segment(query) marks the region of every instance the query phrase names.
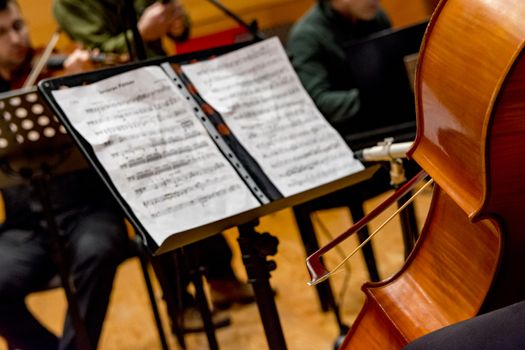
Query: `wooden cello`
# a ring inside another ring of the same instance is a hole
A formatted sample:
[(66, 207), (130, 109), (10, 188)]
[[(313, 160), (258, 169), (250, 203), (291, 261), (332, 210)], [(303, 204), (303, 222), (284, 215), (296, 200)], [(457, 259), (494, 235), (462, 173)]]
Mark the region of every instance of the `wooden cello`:
[[(399, 349), (411, 341), (432, 331), (488, 311), (525, 299), (525, 274), (522, 270), (525, 251), (525, 165), (525, 76), (524, 44), (525, 40), (525, 0), (442, 0), (432, 16), (420, 52), (415, 86), (418, 124), (418, 134), (409, 154), (435, 181), (434, 193), (427, 219), (417, 244), (401, 270), (389, 279), (378, 283), (368, 283), (363, 286), (366, 297), (365, 304), (340, 349)], [(307, 263), (314, 281), (323, 279), (327, 272), (318, 259), (334, 244), (330, 244), (308, 258)], [(354, 226), (364, 226), (366, 217)], [(355, 230), (351, 229), (342, 235), (349, 236)]]

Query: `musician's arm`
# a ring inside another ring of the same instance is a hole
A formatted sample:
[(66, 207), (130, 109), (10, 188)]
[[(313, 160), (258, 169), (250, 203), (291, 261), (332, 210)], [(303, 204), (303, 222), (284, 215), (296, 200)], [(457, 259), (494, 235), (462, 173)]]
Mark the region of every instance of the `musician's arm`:
[[(132, 43), (132, 34), (130, 30), (123, 31), (122, 14), (117, 13), (119, 6), (106, 4), (99, 0), (54, 0), (53, 11), (55, 19), (72, 40), (81, 43), (87, 48), (93, 49), (98, 48), (101, 52), (127, 53), (126, 37)], [(175, 2), (170, 4), (163, 4), (154, 0), (146, 0), (134, 9), (139, 15), (138, 28), (145, 42), (153, 42), (149, 46), (154, 52), (150, 55), (158, 55), (163, 53), (160, 47), (160, 38), (166, 35), (175, 40), (180, 41), (187, 39), (189, 35), (190, 21), (183, 8)]]
[(176, 41), (182, 41), (188, 39), (190, 24), (189, 19), (182, 5), (177, 0), (172, 0), (166, 3), (160, 2), (156, 2), (147, 7), (141, 15), (138, 21), (138, 29), (144, 41), (152, 41), (159, 40), (166, 35)]
[[(131, 41), (132, 37), (131, 31), (122, 32), (115, 29), (119, 26), (119, 22), (113, 23), (114, 21), (108, 19), (118, 18), (118, 14), (107, 14), (107, 9), (103, 6), (101, 1), (93, 0), (55, 0), (53, 4), (53, 13), (56, 20), (64, 32), (74, 41), (81, 43), (87, 48), (93, 49), (98, 47), (102, 52), (127, 53), (126, 34)], [(107, 28), (111, 26), (114, 28)]]
[(66, 58), (63, 64), (63, 74), (67, 75), (90, 71), (97, 68), (96, 64), (92, 61), (92, 54), (90, 51), (78, 48), (77, 48)]
[(178, 1), (174, 1), (175, 13), (174, 17), (169, 29), (168, 28), (167, 36), (176, 42), (181, 42), (185, 41), (189, 38), (191, 25), (190, 18), (182, 4)]

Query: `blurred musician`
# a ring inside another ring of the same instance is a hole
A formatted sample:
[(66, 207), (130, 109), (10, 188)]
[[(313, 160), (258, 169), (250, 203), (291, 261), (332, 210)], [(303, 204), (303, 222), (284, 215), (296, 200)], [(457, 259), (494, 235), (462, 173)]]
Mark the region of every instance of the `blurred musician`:
[[(11, 6), (9, 1), (2, 1), (2, 27), (0, 27), (0, 39), (3, 43), (0, 47), (0, 92), (4, 92), (13, 89), (20, 88), (31, 71), (33, 67), (33, 63), (37, 60), (36, 51), (31, 45), (29, 35), (26, 24), (15, 1), (13, 1)], [(77, 49), (65, 59), (62, 68), (64, 74), (71, 74), (89, 70), (94, 68), (90, 53), (87, 50)], [(44, 74), (45, 78), (53, 72), (45, 72)], [(15, 7), (13, 11), (9, 11), (10, 7)]]
[(359, 122), (361, 105), (358, 91), (352, 84), (352, 79), (349, 75), (348, 65), (342, 45), (352, 40), (363, 38), (373, 33), (390, 27), (390, 22), (386, 15), (379, 7), (379, 0), (319, 0), (294, 26), (291, 30), (287, 44), (287, 48), (291, 57), (291, 61), (303, 84), (321, 112), (334, 127), (344, 136), (352, 127), (352, 123)]
[[(54, 0), (53, 11), (55, 18), (61, 27), (70, 37), (74, 41), (80, 43), (91, 49), (97, 48), (102, 52), (121, 53), (127, 53), (132, 44), (132, 32), (125, 16), (126, 11), (125, 0)], [(176, 41), (183, 41), (188, 38), (190, 30), (190, 23), (189, 18), (181, 4), (177, 1), (166, 1), (142, 0), (140, 1), (133, 1), (134, 9), (138, 16), (137, 27), (145, 46), (147, 57), (164, 56), (165, 52), (162, 46), (161, 39), (166, 36)]]
[[(123, 215), (101, 182), (95, 181), (98, 177), (91, 171), (80, 171), (56, 177), (50, 181), (49, 187), (52, 205), (60, 232), (67, 240), (70, 263), (69, 267), (76, 292), (80, 314), (84, 319), (91, 345), (95, 347), (98, 342), (109, 299), (116, 267), (124, 258), (128, 240), (123, 222)], [(0, 335), (6, 339), (11, 349), (75, 349), (73, 321), (68, 313), (65, 321), (63, 333), (60, 339), (44, 327), (27, 309), (24, 298), (31, 292), (45, 287), (58, 270), (52, 259), (41, 204), (30, 185), (20, 185), (2, 190), (6, 212), (5, 222), (0, 226), (0, 311)], [(27, 28), (16, 0), (0, 0), (0, 91), (6, 91), (14, 87), (14, 82), (26, 78), (33, 53)], [(90, 66), (89, 53), (78, 50), (64, 62), (66, 71), (78, 71)]]
[[(128, 23), (124, 23), (123, 14), (126, 10), (124, 0), (53, 0), (53, 13), (62, 30), (75, 41), (90, 49), (97, 49), (104, 53), (127, 53), (133, 50), (132, 34)], [(231, 266), (232, 252), (227, 242), (221, 233), (191, 245), (191, 251), (197, 256), (199, 264), (205, 267), (205, 274), (210, 286), (210, 295), (216, 309), (225, 309), (234, 304), (246, 304), (254, 301), (253, 291), (249, 285), (239, 280)], [(168, 37), (176, 41), (184, 41), (189, 37), (190, 27), (189, 17), (178, 0), (159, 1), (151, 0), (133, 1), (135, 11), (138, 17), (137, 28), (144, 44), (148, 58), (166, 55), (160, 39)], [(164, 292), (172, 322), (179, 319), (182, 312), (182, 323), (178, 326), (185, 332), (203, 331), (203, 323), (192, 296), (186, 290), (179, 299), (174, 297), (179, 294), (174, 275), (179, 279), (179, 285), (186, 286), (189, 282), (189, 276), (175, 270), (171, 253), (154, 258), (153, 265)], [(230, 320), (222, 313), (212, 313), (213, 321), (216, 327), (228, 325)]]

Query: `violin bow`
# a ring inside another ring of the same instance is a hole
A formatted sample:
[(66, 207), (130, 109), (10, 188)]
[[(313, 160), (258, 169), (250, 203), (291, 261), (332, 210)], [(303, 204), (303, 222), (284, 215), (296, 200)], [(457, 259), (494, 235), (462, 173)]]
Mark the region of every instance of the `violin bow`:
[(23, 88), (30, 87), (34, 85), (38, 77), (44, 68), (58, 41), (60, 36), (60, 29), (55, 30), (47, 44), (45, 50), (36, 64), (32, 69), (30, 73), (23, 84)]

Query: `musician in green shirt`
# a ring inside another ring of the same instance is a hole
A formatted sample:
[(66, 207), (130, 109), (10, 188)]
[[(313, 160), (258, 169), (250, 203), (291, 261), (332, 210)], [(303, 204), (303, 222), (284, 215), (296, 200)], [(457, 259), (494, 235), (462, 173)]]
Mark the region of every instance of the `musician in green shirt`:
[[(102, 1), (98, 0), (54, 0), (53, 5), (53, 13), (62, 30), (74, 41), (82, 44), (89, 49), (98, 49), (102, 52), (120, 53), (128, 53), (128, 45), (133, 45), (133, 36), (129, 24), (125, 23), (126, 15), (125, 0)], [(134, 0), (134, 9), (137, 14), (137, 27), (144, 42), (147, 57), (163, 56), (166, 54), (162, 46), (161, 40), (165, 35), (176, 41), (182, 41), (188, 39), (190, 27), (189, 18), (178, 1), (171, 1), (166, 4), (155, 0)]]
[(288, 39), (287, 48), (291, 61), (303, 84), (321, 112), (334, 127), (344, 135), (346, 130), (351, 129), (352, 121), (359, 117), (360, 105), (359, 92), (353, 85), (348, 65), (342, 45), (352, 40), (363, 38), (373, 33), (391, 27), (390, 22), (386, 15), (379, 7), (379, 0), (320, 0), (293, 26)]

